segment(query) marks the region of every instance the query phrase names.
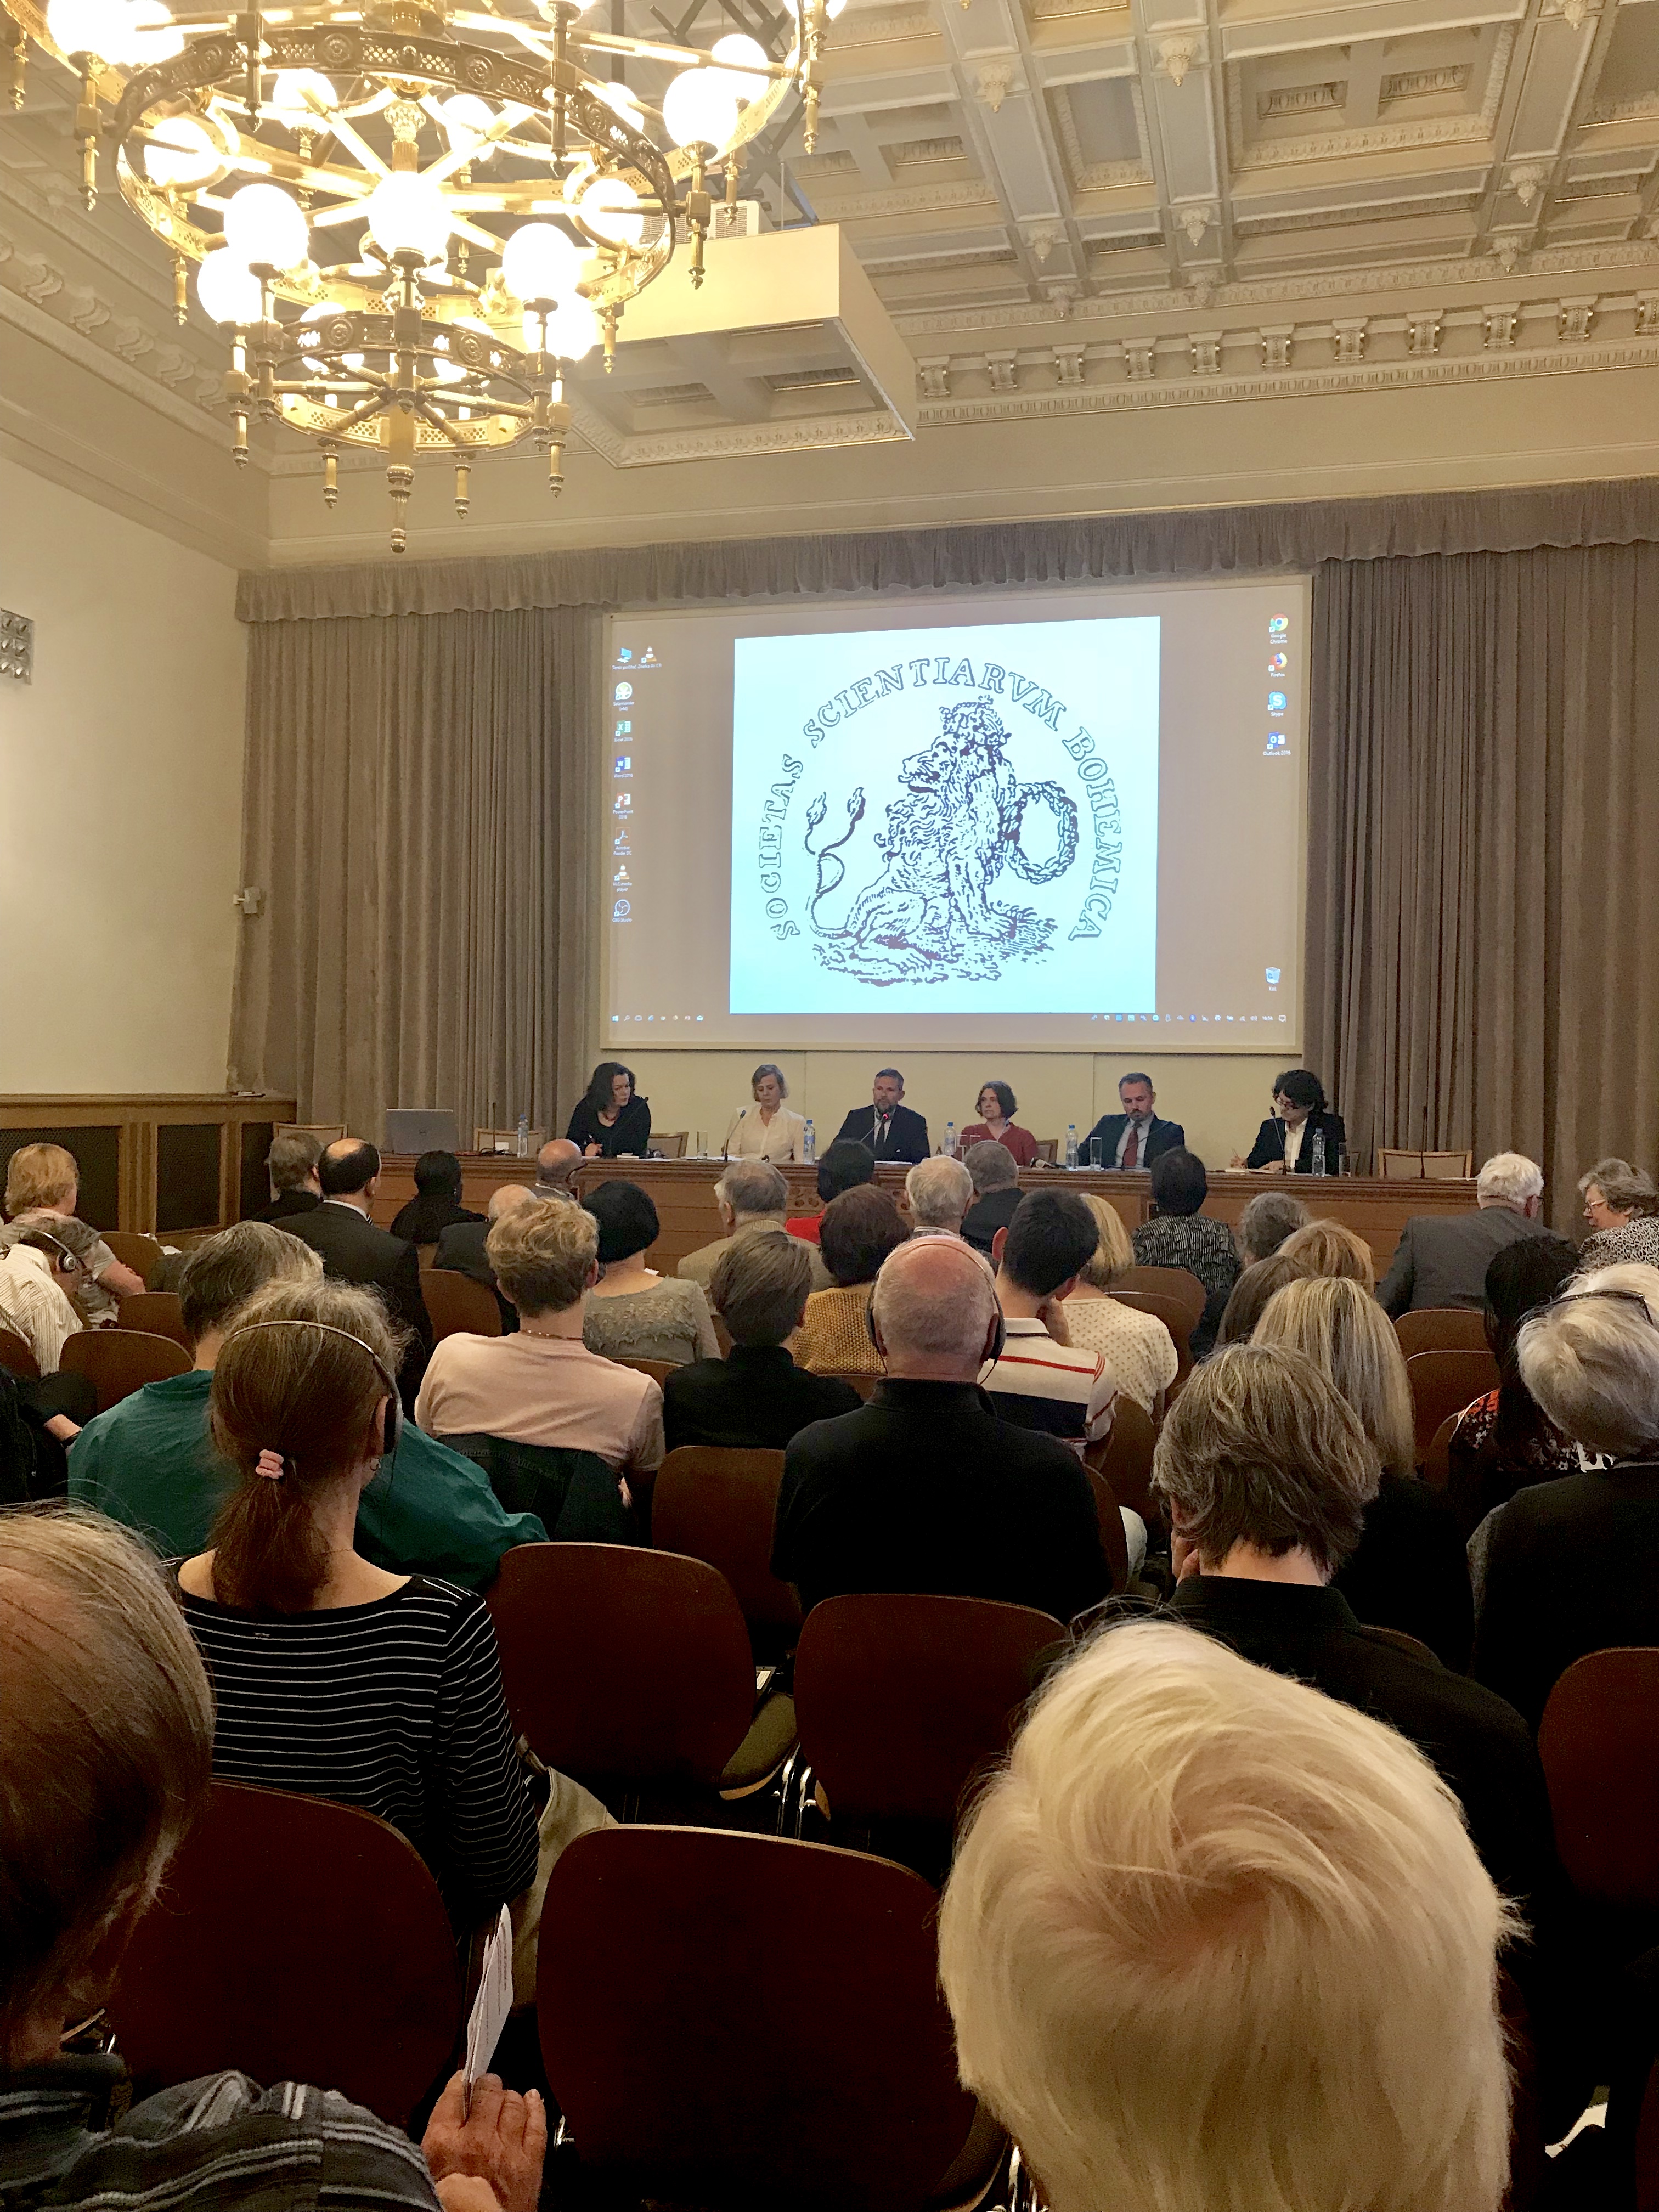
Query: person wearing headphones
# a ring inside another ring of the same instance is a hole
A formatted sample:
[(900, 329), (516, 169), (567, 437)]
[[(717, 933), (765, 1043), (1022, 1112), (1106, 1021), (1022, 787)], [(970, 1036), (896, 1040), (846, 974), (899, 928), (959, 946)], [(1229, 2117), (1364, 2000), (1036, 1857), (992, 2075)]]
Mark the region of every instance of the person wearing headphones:
[(1005, 1331), (991, 1268), (960, 1239), (930, 1237), (903, 1242), (885, 1260), (876, 1279), (867, 1323), (884, 1373), (870, 1404), (802, 1430), (787, 1446), (775, 1523), (772, 1572), (797, 1587), (803, 1608), (844, 1593), (911, 1592), (986, 1598), (1033, 1607), (1064, 1623), (1108, 1595), (1112, 1578), (1101, 1545), (1094, 1496), (1082, 1461), (1059, 1439), (999, 1420), (978, 1386), (981, 1374), (1001, 1355)]
[(41, 1378), (57, 1375), (64, 1344), (83, 1326), (73, 1301), (77, 1290), (88, 1278), (85, 1263), (69, 1244), (52, 1231), (35, 1223), (20, 1232), (16, 1242), (0, 1252), (0, 1326), (19, 1337), (32, 1353)]
[(359, 1502), (396, 1451), (404, 1419), (395, 1376), (401, 1346), (380, 1303), (365, 1288), (329, 1280), (274, 1285), (245, 1305), (228, 1333), (214, 1367), (210, 1403), (213, 1442), (236, 1479), (214, 1527), (211, 1547), (180, 1563), (175, 1572), (185, 1620), (216, 1685), (214, 1775), (360, 1807), (399, 1828), (433, 1869), (459, 1932), (470, 1929), (530, 1887), (538, 1867), (538, 1822), (505, 1706), (494, 1626), (477, 1594), (423, 1575), (388, 1573), (355, 1548)]

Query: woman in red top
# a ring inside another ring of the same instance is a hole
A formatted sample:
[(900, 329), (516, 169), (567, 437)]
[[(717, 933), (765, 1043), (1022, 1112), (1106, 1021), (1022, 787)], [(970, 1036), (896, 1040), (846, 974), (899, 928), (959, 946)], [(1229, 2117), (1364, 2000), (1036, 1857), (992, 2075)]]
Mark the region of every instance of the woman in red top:
[(1029, 1131), (1012, 1121), (1018, 1103), (1011, 1087), (1005, 1082), (994, 1079), (982, 1085), (975, 1107), (981, 1119), (963, 1131), (959, 1142), (963, 1152), (970, 1144), (988, 1139), (1001, 1142), (1021, 1168), (1033, 1166), (1038, 1158), (1036, 1142)]

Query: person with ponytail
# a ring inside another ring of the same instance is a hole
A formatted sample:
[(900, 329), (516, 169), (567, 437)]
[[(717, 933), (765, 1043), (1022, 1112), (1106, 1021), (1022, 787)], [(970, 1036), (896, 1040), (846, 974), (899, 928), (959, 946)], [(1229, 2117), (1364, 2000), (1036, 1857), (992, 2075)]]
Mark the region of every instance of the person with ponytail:
[(398, 1336), (372, 1291), (327, 1279), (270, 1286), (240, 1310), (216, 1357), (210, 1399), (213, 1443), (237, 1478), (213, 1530), (212, 1547), (176, 1570), (185, 1620), (214, 1678), (218, 1701), (215, 1775), (356, 1805), (398, 1827), (432, 1867), (459, 1929), (469, 1927), (526, 1888), (538, 1871), (538, 1825), (506, 1711), (493, 1624), (476, 1594), (428, 1576), (392, 1574), (355, 1549), (359, 1501), (370, 1483), (389, 1480), (398, 1423)]

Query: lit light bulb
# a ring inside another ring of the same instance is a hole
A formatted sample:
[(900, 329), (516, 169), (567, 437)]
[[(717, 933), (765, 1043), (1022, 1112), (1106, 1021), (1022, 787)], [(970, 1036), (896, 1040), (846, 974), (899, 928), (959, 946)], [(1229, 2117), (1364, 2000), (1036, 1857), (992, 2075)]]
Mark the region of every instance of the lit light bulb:
[(636, 131), (644, 129), (644, 111), (635, 94), (623, 84), (618, 82), (592, 82), (589, 85), (629, 127)]
[(130, 9), (126, 49), (120, 58), (136, 66), (149, 68), (176, 57), (184, 51), (185, 35), (161, 0), (135, 0)]
[(745, 34), (732, 33), (716, 41), (712, 50), (714, 61), (721, 66), (714, 73), (743, 101), (754, 101), (766, 89), (770, 80), (765, 71), (768, 57), (757, 40)]
[(309, 250), (309, 232), (305, 216), (295, 200), (277, 185), (258, 181), (241, 187), (227, 204), (222, 222), (227, 246), (246, 264), (259, 263), (284, 271), (307, 260)]
[(837, 18), (843, 11), (847, 4), (847, 0), (827, 0), (826, 13), (829, 19), (832, 21)]
[(161, 118), (154, 125), (143, 156), (145, 173), (150, 182), (163, 189), (172, 186), (192, 187), (203, 184), (222, 166), (220, 150), (204, 125), (192, 115)]
[(573, 295), (546, 319), (546, 352), (567, 362), (574, 362), (585, 357), (601, 339), (600, 322), (592, 306), (579, 294)]
[(261, 286), (246, 263), (228, 248), (209, 252), (198, 269), (197, 281), (198, 300), (204, 311), (216, 323), (242, 326), (260, 320), (262, 303)]
[(449, 204), (440, 185), (413, 171), (392, 173), (381, 179), (363, 205), (370, 237), (389, 258), (400, 252), (419, 252), (424, 264), (430, 264), (443, 259), (451, 227)]
[(506, 243), (501, 263), (501, 279), (509, 292), (521, 301), (562, 299), (572, 292), (580, 280), (582, 254), (567, 232), (551, 223), (533, 222), (520, 224)]
[(669, 84), (662, 103), (664, 123), (675, 144), (685, 149), (700, 143), (716, 149), (725, 145), (735, 130), (738, 118), (738, 99), (724, 73), (694, 67), (683, 72)]
[(307, 103), (307, 94), (313, 94), (331, 109), (337, 103), (336, 90), (331, 80), (319, 71), (302, 69), (280, 71), (276, 76), (269, 103), (275, 119), (289, 128), (316, 129), (324, 121)]
[(498, 119), (486, 102), (473, 94), (459, 94), (440, 104), (439, 113), (453, 148), (476, 149), (474, 158), (482, 161), (489, 158), (496, 149), (495, 143), (481, 143)]
[(127, 11), (119, 0), (50, 0), (46, 15), (47, 28), (54, 44), (66, 55), (88, 54), (109, 62), (125, 46), (129, 33)]
[(577, 202), (577, 212), (594, 235), (616, 245), (639, 246), (644, 233), (645, 217), (639, 210), (639, 196), (635, 189), (620, 178), (601, 177), (586, 189)]

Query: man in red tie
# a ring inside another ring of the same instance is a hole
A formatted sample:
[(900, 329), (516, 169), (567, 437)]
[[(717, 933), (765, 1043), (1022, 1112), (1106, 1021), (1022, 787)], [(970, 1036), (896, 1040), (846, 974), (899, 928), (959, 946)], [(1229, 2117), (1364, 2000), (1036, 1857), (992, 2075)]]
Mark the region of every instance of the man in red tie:
[(1150, 1077), (1143, 1072), (1125, 1074), (1118, 1085), (1122, 1112), (1101, 1117), (1081, 1150), (1083, 1164), (1095, 1164), (1094, 1146), (1098, 1139), (1098, 1165), (1104, 1169), (1146, 1170), (1158, 1155), (1186, 1145), (1183, 1126), (1158, 1117), (1155, 1111), (1156, 1097)]

